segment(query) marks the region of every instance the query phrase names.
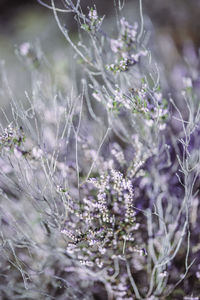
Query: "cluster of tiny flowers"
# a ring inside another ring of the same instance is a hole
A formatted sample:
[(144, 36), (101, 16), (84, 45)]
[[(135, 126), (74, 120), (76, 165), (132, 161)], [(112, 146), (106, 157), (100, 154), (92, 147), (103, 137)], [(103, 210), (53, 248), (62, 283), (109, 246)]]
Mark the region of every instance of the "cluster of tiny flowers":
[(138, 24), (136, 23), (135, 22), (134, 26), (130, 25), (125, 19), (124, 16), (123, 19), (122, 17), (120, 21), (121, 27), (121, 35), (122, 39), (126, 40), (128, 42), (134, 42), (136, 38), (137, 34), (137, 32)]
[[(140, 114), (142, 114), (145, 120), (147, 127), (152, 127), (155, 123), (156, 120), (158, 122), (156, 123), (160, 130), (164, 129), (165, 127), (165, 123), (168, 117), (168, 111), (167, 102), (163, 97), (162, 92), (158, 91), (151, 92), (148, 88), (146, 83), (142, 83), (141, 88), (136, 89), (134, 88), (129, 90), (129, 92), (123, 94), (124, 103), (128, 102), (129, 106), (133, 113)], [(128, 108), (127, 104), (126, 107)], [(127, 98), (127, 100), (124, 99)]]
[(94, 22), (98, 20), (98, 15), (96, 9), (91, 8), (89, 12), (88, 16), (92, 22), (93, 20)]
[(111, 153), (118, 163), (123, 166), (124, 164), (125, 166), (126, 162), (123, 151), (121, 150), (119, 145), (116, 143), (114, 143), (113, 146), (112, 150), (111, 148)]
[(145, 161), (152, 155), (150, 151), (146, 150), (144, 153), (143, 149), (143, 145), (140, 140), (138, 135), (136, 134), (132, 136), (132, 140), (134, 141), (134, 147), (135, 149), (134, 158), (128, 169), (128, 174), (129, 178), (145, 176), (145, 172), (143, 168), (144, 166)]
[(102, 215), (102, 221), (104, 222), (111, 223), (112, 221), (112, 220), (109, 216), (109, 212), (107, 207), (106, 198), (106, 194), (105, 192), (108, 188), (109, 190), (109, 176), (101, 175), (100, 178), (100, 180), (98, 181), (94, 179), (90, 179), (89, 181), (94, 184), (94, 185), (99, 191), (98, 195), (97, 196), (98, 202), (97, 206), (98, 206), (99, 211), (101, 211)]
[(113, 221), (109, 218), (109, 214), (106, 203), (106, 194), (101, 192), (97, 195), (99, 210), (103, 211), (102, 212), (102, 218), (103, 222), (107, 222), (108, 223)]
[(101, 175), (99, 180), (94, 178), (90, 178), (89, 181), (91, 183), (102, 193), (107, 189), (109, 189), (109, 176), (107, 175), (108, 176), (104, 175)]
[[(103, 175), (98, 178), (91, 178), (87, 183), (93, 191), (97, 190), (95, 199), (93, 196), (84, 197), (80, 206), (74, 204), (71, 198), (70, 203), (65, 223), (61, 232), (66, 238), (67, 245), (66, 250), (69, 255), (80, 262), (85, 267), (96, 269), (111, 266), (112, 266), (114, 257), (120, 257), (123, 255), (124, 241), (126, 241), (127, 248), (125, 253), (137, 253), (137, 248), (135, 245), (135, 239), (134, 234), (139, 228), (136, 218), (133, 206), (133, 199), (134, 195), (131, 181), (127, 179), (118, 171), (111, 169), (108, 173)], [(67, 202), (69, 202), (69, 195), (66, 194)], [(62, 188), (58, 187), (58, 190), (62, 192)]]
[(124, 195), (125, 203), (126, 212), (125, 213), (125, 222), (134, 222), (135, 220), (135, 212), (133, 208), (133, 197), (134, 195), (132, 185), (130, 180), (125, 181), (124, 179), (123, 181), (124, 189), (127, 189), (128, 192)]
[(159, 89), (153, 92), (149, 90), (146, 83), (144, 83), (142, 79), (141, 88), (130, 88), (126, 90), (128, 91), (123, 91), (121, 87), (116, 83), (114, 91), (112, 95), (108, 95), (104, 93), (100, 94), (99, 92), (95, 91), (93, 93), (93, 97), (100, 103), (104, 98), (106, 100), (106, 104), (109, 110), (119, 112), (120, 109), (123, 108), (135, 114), (139, 114), (143, 115), (146, 125), (151, 128), (155, 123), (159, 128), (161, 130), (165, 129), (166, 123), (168, 116), (168, 108), (167, 101), (164, 99), (162, 94)]
[(110, 64), (106, 65), (106, 68), (116, 74), (120, 72), (126, 71), (130, 68), (129, 67), (134, 65), (139, 62), (139, 58), (142, 56), (146, 56), (148, 51), (144, 50), (139, 50), (135, 52), (136, 39), (137, 33), (137, 28), (138, 26), (136, 22), (133, 27), (124, 19), (126, 18), (122, 18), (120, 21), (120, 30), (118, 39), (111, 39), (110, 44), (111, 49), (116, 55), (115, 63)]
[(130, 97), (130, 98), (132, 102), (132, 109), (133, 113), (139, 113), (145, 115), (143, 116), (148, 116), (149, 112), (150, 114), (150, 110), (148, 107), (147, 87), (146, 84), (142, 84), (142, 86), (141, 87), (136, 89), (137, 88), (130, 89), (128, 95), (126, 96)]
[(166, 121), (168, 118), (168, 112), (169, 114), (168, 108), (168, 104), (166, 99), (164, 99), (162, 94), (159, 90), (159, 92), (154, 92), (153, 96), (155, 100), (155, 104), (156, 103), (151, 110), (151, 114), (150, 115), (149, 120), (158, 121), (158, 125), (160, 131), (161, 130), (165, 129), (166, 125)]
[(162, 93), (159, 90), (155, 91), (150, 91), (146, 83), (144, 83), (142, 79), (141, 88), (130, 88), (126, 90), (122, 90), (122, 89), (117, 83), (112, 95), (101, 94), (102, 96), (97, 92), (93, 93), (93, 95), (96, 100), (101, 101), (101, 98), (105, 98), (108, 109), (118, 112), (122, 108), (135, 114), (139, 114), (143, 115), (147, 128), (152, 126), (156, 123), (160, 130), (164, 129), (166, 125), (165, 124), (168, 117), (168, 108), (167, 101), (163, 97)]
[(114, 190), (120, 195), (122, 194), (123, 188), (123, 176), (120, 172), (113, 169), (111, 171), (112, 179), (114, 184), (113, 185)]
[(120, 53), (123, 58), (127, 58), (129, 57), (128, 53), (132, 44), (136, 42), (137, 28), (138, 26), (136, 22), (133, 27), (124, 19), (126, 18), (122, 18), (120, 21), (120, 30), (118, 39), (114, 40), (115, 39), (111, 39), (111, 50), (115, 53)]
[(161, 92), (156, 92), (156, 91), (152, 94), (149, 92), (146, 84), (142, 83), (141, 88), (135, 89), (129, 89), (128, 91), (124, 91), (116, 84), (114, 92), (112, 96), (107, 97), (107, 107), (114, 111), (119, 112), (120, 108), (123, 108), (134, 113), (143, 115), (145, 121), (147, 126), (151, 128), (155, 123), (159, 127), (159, 131), (165, 129), (166, 124), (165, 124), (168, 116), (168, 112), (167, 103), (165, 99), (163, 99)]
[(123, 71), (127, 71), (129, 66), (131, 63), (131, 61), (126, 58), (120, 58), (117, 62), (109, 65), (106, 65), (106, 69), (113, 72), (114, 74), (119, 73)]
[(85, 23), (81, 25), (81, 28), (88, 32), (88, 33), (92, 32), (90, 33), (95, 33), (100, 27), (102, 23), (103, 19), (102, 17), (99, 17), (97, 12), (96, 8), (90, 8), (88, 15), (88, 19)]
[(25, 137), (22, 129), (20, 128), (15, 128), (11, 125), (13, 124), (9, 124), (7, 128), (5, 128), (3, 133), (0, 136), (0, 150), (4, 148), (4, 149), (9, 150), (14, 150), (15, 148), (19, 150), (19, 148), (24, 140), (25, 142)]
[(77, 242), (77, 239), (75, 235), (70, 231), (66, 229), (62, 229), (64, 230), (61, 230), (61, 233), (65, 235), (65, 236), (69, 238), (69, 240), (74, 241), (72, 242)]
[(124, 92), (120, 89), (118, 85), (115, 85), (114, 95), (107, 97), (107, 104), (108, 108), (116, 111), (120, 111), (118, 110), (122, 107), (128, 110), (130, 110), (132, 106), (130, 99), (127, 97), (126, 96)]

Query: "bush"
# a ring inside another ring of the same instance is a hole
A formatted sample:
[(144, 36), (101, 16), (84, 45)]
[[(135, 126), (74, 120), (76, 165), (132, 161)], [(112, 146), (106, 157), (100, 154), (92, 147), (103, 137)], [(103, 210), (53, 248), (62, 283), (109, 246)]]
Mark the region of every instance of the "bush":
[[(130, 24), (123, 15), (121, 4), (117, 7), (120, 18), (116, 23), (116, 31), (108, 34), (103, 17), (99, 16), (95, 6), (90, 8), (87, 13), (82, 11), (80, 1), (64, 0), (64, 9), (56, 8), (53, 0), (50, 7), (59, 27), (75, 53), (74, 69), (78, 72), (72, 90), (62, 84), (56, 87), (55, 76), (40, 49), (27, 42), (18, 47), (17, 54), (30, 70), (32, 79), (32, 92), (25, 92), (26, 102), (17, 101), (9, 87), (5, 72), (2, 70), (2, 84), (10, 99), (11, 121), (2, 108), (2, 119), (0, 140), (1, 230), (1, 282), (0, 287), (1, 299), (151, 299), (198, 299), (200, 270), (198, 261), (199, 245), (198, 211), (199, 179), (199, 120), (200, 116), (198, 70), (190, 61), (186, 64), (183, 78), (177, 78), (179, 83), (173, 100), (168, 88), (163, 89), (160, 83), (160, 73), (145, 38), (142, 5), (140, 0), (140, 24)], [(73, 13), (79, 27), (80, 41), (76, 44), (70, 37), (68, 30), (61, 25), (59, 12)]]

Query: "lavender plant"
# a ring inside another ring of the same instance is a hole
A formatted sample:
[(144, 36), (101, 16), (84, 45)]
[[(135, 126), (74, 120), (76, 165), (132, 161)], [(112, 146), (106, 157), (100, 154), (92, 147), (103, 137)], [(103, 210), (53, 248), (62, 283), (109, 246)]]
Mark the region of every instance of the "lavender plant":
[[(198, 70), (190, 65), (178, 91), (187, 108), (187, 112), (181, 109), (178, 100), (169, 95), (166, 100), (163, 95), (158, 68), (149, 50), (143, 29), (142, 4), (140, 0), (140, 24), (130, 24), (124, 16), (120, 1), (118, 11), (120, 17), (116, 24), (116, 32), (107, 32), (103, 25), (104, 17), (99, 16), (95, 6), (88, 9), (87, 13), (81, 9), (81, 1), (64, 0), (62, 8), (56, 8), (55, 1), (51, 0), (51, 5), (38, 1), (43, 5), (52, 10), (58, 26), (75, 53), (75, 59), (82, 68), (80, 84), (75, 84), (70, 93), (68, 86), (56, 87), (54, 74), (41, 50), (28, 43), (22, 44), (16, 52), (32, 73), (32, 91), (25, 91), (25, 101), (21, 102), (15, 98), (9, 86), (6, 72), (2, 69), (2, 86), (10, 99), (11, 117), (2, 109), (2, 119), (0, 139), (1, 235), (1, 272), (0, 291), (2, 299), (142, 299), (198, 299), (199, 284), (193, 291), (188, 287), (191, 277), (199, 281), (199, 264), (195, 264), (199, 249), (198, 224), (198, 191), (199, 169), (198, 131), (200, 111), (198, 100), (199, 93), (194, 84), (198, 79)], [(71, 39), (69, 31), (61, 24), (58, 13), (73, 13), (79, 27), (80, 40), (77, 44)], [(173, 121), (183, 126), (174, 134)]]

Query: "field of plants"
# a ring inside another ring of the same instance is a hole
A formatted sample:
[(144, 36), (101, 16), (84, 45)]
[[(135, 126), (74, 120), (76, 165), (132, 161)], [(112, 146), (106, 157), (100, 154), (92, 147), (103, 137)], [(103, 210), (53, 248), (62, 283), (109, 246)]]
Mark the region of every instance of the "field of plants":
[[(17, 81), (23, 71), (28, 82), (22, 92), (22, 85), (12, 85), (5, 64), (0, 64), (0, 286), (0, 300), (30, 299), (83, 300), (132, 300), (137, 299), (160, 300), (200, 300), (200, 212), (199, 201), (200, 171), (200, 62), (198, 48), (189, 40), (177, 48), (172, 38), (163, 33), (156, 39), (157, 32), (149, 18), (144, 13), (142, 0), (138, 0), (137, 10), (132, 14), (130, 1), (120, 0), (113, 1), (113, 15), (101, 15), (95, 2), (89, 7), (83, 5), (84, 0), (38, 1), (40, 6), (52, 12), (52, 19), (60, 37), (51, 36), (52, 46), (60, 51), (53, 62), (48, 57), (51, 48), (43, 50), (42, 41), (31, 42), (27, 40), (15, 45), (15, 59), (21, 63), (21, 70), (15, 68), (11, 77)], [(77, 33), (72, 33), (65, 21), (68, 15), (77, 27)], [(59, 43), (61, 36), (67, 44), (60, 50)]]

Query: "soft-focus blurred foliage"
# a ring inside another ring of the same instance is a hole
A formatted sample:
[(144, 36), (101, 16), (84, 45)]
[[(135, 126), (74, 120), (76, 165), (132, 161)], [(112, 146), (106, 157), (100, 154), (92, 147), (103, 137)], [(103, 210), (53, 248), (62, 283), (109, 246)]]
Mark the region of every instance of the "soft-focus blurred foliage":
[[(0, 59), (5, 61), (10, 84), (15, 91), (16, 95), (22, 97), (22, 90), (27, 90), (30, 83), (29, 78), (30, 74), (26, 72), (22, 65), (16, 57), (15, 52), (15, 48), (24, 42), (40, 43), (42, 50), (50, 61), (50, 64), (54, 64), (54, 72), (60, 74), (66, 73), (68, 64), (67, 58), (71, 55), (67, 51), (68, 46), (62, 35), (57, 27), (51, 11), (43, 7), (35, 0), (24, 1), (0, 0)], [(144, 0), (143, 3), (146, 22), (148, 28), (152, 28), (150, 35), (154, 40), (155, 50), (161, 58), (168, 72), (171, 72), (174, 65), (180, 58), (179, 56), (185, 46), (192, 43), (197, 50), (200, 43), (200, 24), (199, 20), (200, 8), (200, 1), (192, 0), (167, 0), (169, 1), (152, 0), (154, 1)], [(112, 0), (97, 0), (95, 3), (100, 15), (105, 15), (110, 16), (110, 27), (112, 27), (112, 19), (116, 14)], [(130, 17), (133, 21), (138, 20), (138, 0), (125, 0), (126, 8)], [(77, 28), (72, 15), (67, 15), (64, 20), (75, 36)], [(83, 0), (83, 10), (87, 10), (87, 7), (92, 5), (95, 2), (91, 0)], [(1, 97), (1, 103), (7, 100)], [(44, 2), (50, 5), (50, 0)], [(120, 0), (116, 0), (117, 5), (119, 1)]]

